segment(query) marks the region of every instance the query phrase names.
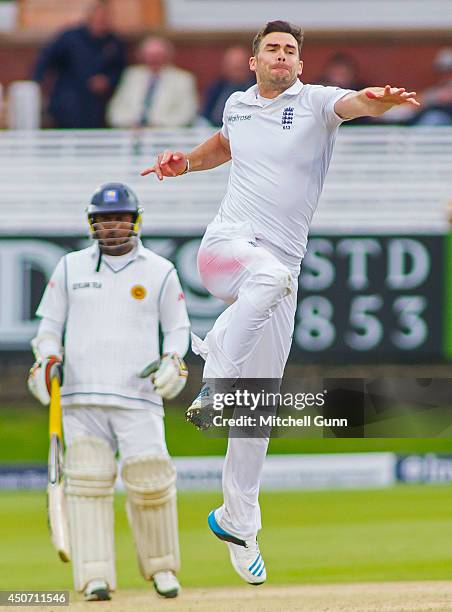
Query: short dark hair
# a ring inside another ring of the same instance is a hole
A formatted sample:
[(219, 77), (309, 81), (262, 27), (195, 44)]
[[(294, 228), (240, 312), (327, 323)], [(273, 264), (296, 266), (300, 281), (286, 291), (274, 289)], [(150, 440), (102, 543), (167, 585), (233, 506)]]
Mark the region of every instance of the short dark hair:
[(303, 43), (304, 34), (302, 28), (285, 21), (279, 20), (269, 22), (258, 32), (254, 38), (252, 48), (254, 57), (258, 52), (261, 41), (267, 34), (275, 32), (281, 32), (291, 34), (297, 42), (299, 55), (301, 55), (301, 51)]

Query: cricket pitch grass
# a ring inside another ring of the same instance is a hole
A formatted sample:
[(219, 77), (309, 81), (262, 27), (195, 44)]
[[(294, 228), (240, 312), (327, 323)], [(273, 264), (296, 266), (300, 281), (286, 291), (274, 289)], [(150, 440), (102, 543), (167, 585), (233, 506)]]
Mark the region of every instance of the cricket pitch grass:
[[(176, 600), (159, 600), (151, 586), (143, 581), (138, 571), (131, 536), (124, 509), (124, 496), (117, 495), (115, 533), (117, 554), (118, 588), (111, 602), (85, 603), (80, 596), (72, 592), (70, 608), (80, 610), (97, 609), (128, 612), (134, 610), (271, 612), (298, 610), (310, 612), (333, 611), (403, 611), (452, 610), (452, 486), (399, 486), (387, 489), (351, 491), (283, 492), (262, 493), (263, 528), (259, 538), (268, 573), (268, 583), (258, 587), (245, 586), (230, 565), (226, 546), (210, 534), (206, 522), (207, 513), (221, 502), (218, 493), (180, 493), (179, 498), (179, 513), (182, 565), (180, 580), (184, 590)], [(0, 497), (0, 590), (59, 590), (71, 588), (71, 568), (57, 559), (49, 540), (46, 521), (46, 501), (44, 492), (1, 492)]]

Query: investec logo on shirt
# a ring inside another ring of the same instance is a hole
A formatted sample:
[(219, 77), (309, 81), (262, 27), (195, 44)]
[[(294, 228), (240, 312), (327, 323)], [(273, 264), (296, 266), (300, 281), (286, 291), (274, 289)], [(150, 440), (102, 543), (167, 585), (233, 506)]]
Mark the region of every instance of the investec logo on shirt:
[(231, 123), (238, 121), (250, 120), (251, 118), (251, 114), (247, 115), (243, 115), (235, 114), (233, 115), (228, 115), (227, 120), (230, 124)]

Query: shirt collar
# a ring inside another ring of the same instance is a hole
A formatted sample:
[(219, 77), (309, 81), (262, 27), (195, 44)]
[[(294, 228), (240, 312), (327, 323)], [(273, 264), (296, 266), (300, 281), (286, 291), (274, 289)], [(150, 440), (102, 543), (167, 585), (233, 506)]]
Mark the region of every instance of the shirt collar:
[[(147, 256), (146, 250), (140, 239), (138, 237), (137, 243), (137, 247), (133, 257), (131, 260), (132, 261), (139, 257), (144, 258)], [(90, 257), (94, 258), (99, 256), (99, 246), (96, 240), (91, 247)]]
[[(238, 95), (237, 101), (244, 104), (252, 106), (253, 105), (262, 106), (258, 98), (258, 88), (257, 83), (248, 89), (239, 96)], [(303, 84), (298, 78), (293, 85), (273, 99), (273, 102), (284, 96), (293, 96), (298, 95), (301, 91), (303, 87)]]

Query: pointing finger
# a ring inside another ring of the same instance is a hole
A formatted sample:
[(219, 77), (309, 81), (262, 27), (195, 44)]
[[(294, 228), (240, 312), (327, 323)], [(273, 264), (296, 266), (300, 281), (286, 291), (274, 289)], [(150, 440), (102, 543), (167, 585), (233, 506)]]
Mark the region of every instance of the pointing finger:
[(150, 173), (154, 173), (155, 171), (154, 167), (150, 167), (143, 170), (140, 174), (142, 176), (146, 176), (150, 174)]

